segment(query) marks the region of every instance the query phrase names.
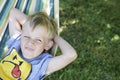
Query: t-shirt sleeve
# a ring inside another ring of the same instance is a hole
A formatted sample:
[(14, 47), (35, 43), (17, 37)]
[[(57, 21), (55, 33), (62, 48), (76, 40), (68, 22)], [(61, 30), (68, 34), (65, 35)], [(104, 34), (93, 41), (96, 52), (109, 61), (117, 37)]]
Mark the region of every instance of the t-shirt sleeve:
[(41, 73), (42, 74), (41, 77), (43, 79), (49, 75), (50, 74), (46, 74), (46, 71), (49, 63), (52, 58), (53, 57), (50, 57), (46, 59), (43, 63)]
[(33, 60), (31, 64), (32, 64), (32, 71), (28, 79), (29, 80), (35, 79), (36, 80), (42, 80), (47, 76), (45, 75), (49, 75), (45, 73), (47, 69), (49, 63), (52, 58), (52, 55), (51, 55), (47, 53), (44, 53), (40, 55), (40, 57), (35, 60)]
[(17, 51), (20, 49), (20, 36), (22, 35), (18, 34), (13, 35), (6, 43), (6, 47), (8, 48), (7, 54), (6, 52), (5, 56), (9, 54), (14, 47)]
[(17, 40), (19, 39), (20, 33), (18, 33), (14, 35), (6, 42), (6, 44), (8, 48), (8, 49), (13, 46), (13, 45), (16, 41)]

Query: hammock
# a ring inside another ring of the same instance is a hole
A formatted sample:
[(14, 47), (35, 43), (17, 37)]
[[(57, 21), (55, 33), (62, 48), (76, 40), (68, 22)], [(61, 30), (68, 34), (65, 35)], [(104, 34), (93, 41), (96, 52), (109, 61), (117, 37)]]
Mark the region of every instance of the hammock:
[(8, 17), (10, 9), (14, 7), (20, 10), (26, 14), (32, 14), (40, 11), (44, 11), (47, 12), (48, 15), (53, 18), (57, 21), (59, 27), (59, 0), (0, 0), (0, 58), (1, 58), (4, 52), (5, 46), (6, 41), (9, 39), (8, 22)]

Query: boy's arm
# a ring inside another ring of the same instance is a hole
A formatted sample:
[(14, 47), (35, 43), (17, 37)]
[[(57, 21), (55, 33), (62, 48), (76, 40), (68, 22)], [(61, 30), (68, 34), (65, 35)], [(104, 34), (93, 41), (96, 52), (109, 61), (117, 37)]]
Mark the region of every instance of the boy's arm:
[(57, 35), (54, 39), (55, 42), (59, 47), (62, 53), (60, 56), (57, 56), (51, 59), (47, 69), (46, 72), (46, 74), (49, 74), (59, 70), (63, 68), (69, 64), (77, 58), (77, 54), (74, 48), (66, 41), (62, 38), (58, 36)]
[(25, 14), (18, 10), (14, 8), (12, 8), (9, 14), (9, 29), (10, 37), (11, 37), (15, 34), (19, 32), (21, 32), (21, 25), (23, 25), (27, 18), (27, 16)]

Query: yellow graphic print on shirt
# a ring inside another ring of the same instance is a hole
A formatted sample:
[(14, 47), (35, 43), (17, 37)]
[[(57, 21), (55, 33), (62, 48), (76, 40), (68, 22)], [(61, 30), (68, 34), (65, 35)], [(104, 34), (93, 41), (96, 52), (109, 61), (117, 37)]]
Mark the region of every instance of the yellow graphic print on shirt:
[(0, 80), (24, 80), (29, 76), (31, 69), (31, 65), (20, 57), (18, 53), (14, 48), (9, 55), (4, 58), (0, 61)]

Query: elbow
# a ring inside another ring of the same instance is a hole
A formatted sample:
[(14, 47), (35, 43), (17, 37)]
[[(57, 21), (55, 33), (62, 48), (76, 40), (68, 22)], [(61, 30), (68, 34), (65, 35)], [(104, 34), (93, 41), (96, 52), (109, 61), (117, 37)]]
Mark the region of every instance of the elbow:
[(9, 21), (11, 21), (14, 17), (14, 8), (12, 8), (9, 13)]
[(12, 15), (14, 11), (14, 8), (12, 8), (9, 13), (9, 15)]
[(78, 56), (76, 50), (73, 55), (73, 60), (77, 59)]
[(70, 54), (72, 55), (69, 55), (69, 59), (70, 61), (74, 61), (78, 56), (76, 51), (75, 51)]

